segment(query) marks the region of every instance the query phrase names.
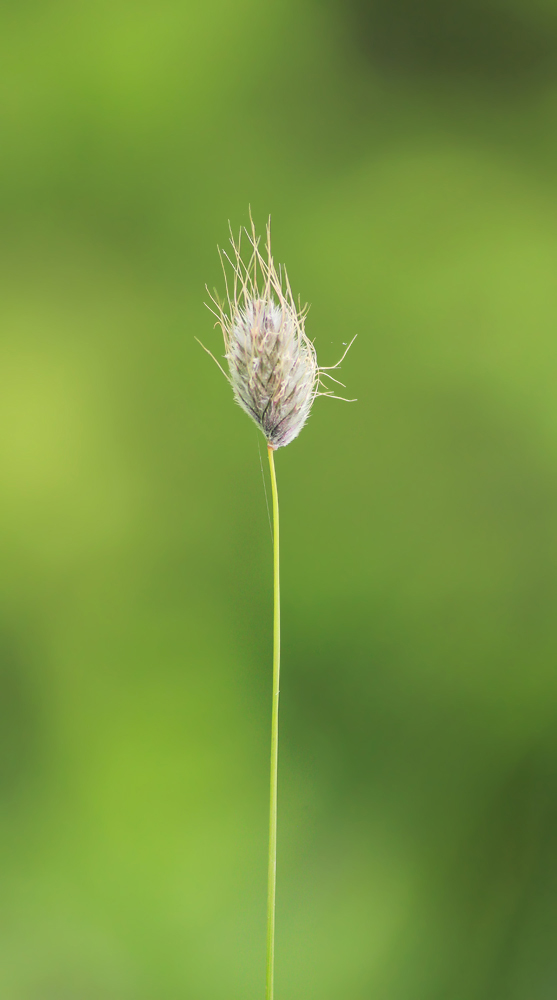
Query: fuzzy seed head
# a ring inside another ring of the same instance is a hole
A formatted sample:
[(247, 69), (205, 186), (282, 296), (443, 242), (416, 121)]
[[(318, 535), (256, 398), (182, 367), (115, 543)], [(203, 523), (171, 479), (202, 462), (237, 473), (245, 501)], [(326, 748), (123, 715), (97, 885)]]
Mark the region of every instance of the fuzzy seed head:
[(227, 378), (231, 385), (236, 401), (261, 429), (270, 447), (276, 449), (290, 443), (302, 430), (317, 395), (332, 395), (332, 390), (321, 392), (323, 369), (319, 368), (313, 343), (307, 337), (304, 326), (308, 309), (295, 304), (285, 268), (276, 269), (272, 258), (270, 220), (267, 224), (265, 258), (259, 251), (259, 241), (252, 220), (250, 232), (243, 230), (250, 246), (246, 263), (241, 251), (241, 231), (237, 241), (231, 236), (232, 254), (220, 251), (226, 286), (226, 301), (222, 303), (217, 294), (211, 295), (212, 309), (223, 335), (228, 372)]
[[(224, 304), (214, 296), (215, 314), (223, 333), (229, 380), (237, 402), (261, 429), (271, 447), (276, 448), (287, 445), (299, 434), (308, 417), (319, 386), (319, 373), (314, 346), (305, 334), (304, 325), (306, 311), (296, 307), (284, 269), (276, 270), (271, 253), (270, 226), (267, 227), (266, 260), (259, 251), (259, 242), (252, 223), (251, 233), (246, 233), (250, 247), (249, 261), (245, 263), (241, 254), (241, 233), (237, 242), (231, 237), (232, 255), (221, 253), (227, 288), (227, 299)], [(227, 278), (227, 265), (232, 268), (232, 279)]]

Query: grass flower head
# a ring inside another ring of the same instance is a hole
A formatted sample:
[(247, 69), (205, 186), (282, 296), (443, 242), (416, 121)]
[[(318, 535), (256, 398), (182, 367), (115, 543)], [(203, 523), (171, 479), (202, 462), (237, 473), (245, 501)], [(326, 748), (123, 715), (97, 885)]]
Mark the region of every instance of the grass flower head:
[(300, 433), (310, 413), (313, 402), (318, 395), (334, 395), (321, 380), (327, 370), (318, 366), (315, 347), (305, 332), (305, 319), (309, 308), (295, 303), (286, 271), (283, 266), (275, 267), (271, 250), (270, 219), (266, 233), (265, 257), (259, 250), (259, 241), (252, 220), (251, 231), (244, 230), (250, 248), (247, 262), (243, 259), (241, 246), (242, 230), (237, 241), (231, 236), (232, 254), (220, 251), (226, 285), (226, 302), (222, 302), (216, 294), (211, 295), (212, 309), (223, 334), (228, 373), (224, 372), (232, 387), (236, 401), (261, 429), (270, 448), (275, 449), (287, 445)]

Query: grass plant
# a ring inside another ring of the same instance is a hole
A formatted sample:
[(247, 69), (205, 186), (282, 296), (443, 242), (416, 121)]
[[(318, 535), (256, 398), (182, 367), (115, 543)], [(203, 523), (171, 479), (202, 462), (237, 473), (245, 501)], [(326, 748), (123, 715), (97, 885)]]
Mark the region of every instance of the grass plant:
[[(250, 216), (250, 230), (241, 230), (237, 240), (230, 234), (231, 252), (220, 251), (226, 287), (226, 298), (223, 302), (216, 292), (210, 295), (212, 311), (222, 331), (228, 372), (203, 344), (230, 384), (237, 403), (256, 423), (266, 437), (272, 487), (274, 603), (269, 832), (267, 922), (266, 999), (274, 1000), (274, 984), (278, 786), (280, 647), (280, 576), (279, 507), (274, 452), (297, 438), (309, 416), (314, 399), (320, 395), (342, 399), (328, 385), (327, 378), (342, 386), (330, 372), (338, 368), (352, 344), (352, 339), (336, 365), (326, 368), (318, 366), (314, 344), (304, 332), (308, 308), (295, 303), (285, 267), (276, 268), (272, 257), (270, 219), (266, 231), (265, 257), (261, 253), (253, 221)], [(242, 234), (247, 238), (249, 249), (245, 260), (242, 252)]]

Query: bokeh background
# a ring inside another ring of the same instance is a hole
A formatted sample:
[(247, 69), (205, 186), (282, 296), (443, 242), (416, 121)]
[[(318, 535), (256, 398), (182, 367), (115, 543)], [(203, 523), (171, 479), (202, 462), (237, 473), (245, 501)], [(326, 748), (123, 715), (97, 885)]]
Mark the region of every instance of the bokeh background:
[(259, 230), (272, 214), (275, 259), (286, 262), (294, 291), (312, 304), (307, 325), (323, 365), (334, 363), (353, 334), (359, 336), (341, 369), (352, 404), (319, 399), (302, 437), (277, 455), (282, 516), (283, 656), (276, 1000), (553, 1000), (557, 987), (557, 6), (552, 0), (3, 0), (0, 6), (1, 217), (0, 478), (0, 996), (5, 1000), (251, 1000), (263, 997), (271, 638), (271, 550), (256, 428), (233, 403), (228, 385), (194, 338), (221, 354), (203, 286), (223, 288), (216, 249), (253, 214)]

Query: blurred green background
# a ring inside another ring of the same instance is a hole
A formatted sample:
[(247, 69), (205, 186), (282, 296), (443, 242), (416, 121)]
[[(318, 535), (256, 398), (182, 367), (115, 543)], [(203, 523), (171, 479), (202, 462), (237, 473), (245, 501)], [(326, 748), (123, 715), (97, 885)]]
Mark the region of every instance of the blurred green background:
[(306, 430), (277, 460), (282, 515), (283, 655), (276, 1000), (552, 1000), (557, 992), (557, 8), (556, 0), (64, 0), (3, 0), (0, 6), (1, 219), (0, 476), (0, 997), (4, 1000), (250, 1000), (263, 997), (271, 636), (271, 550), (256, 431), (193, 336), (221, 354), (203, 285), (222, 287), (216, 246), (247, 221), (250, 203), (259, 230), (272, 214), (275, 259), (286, 262), (295, 294), (312, 303), (307, 325), (322, 364), (332, 364), (355, 333), (359, 336), (341, 370), (354, 405), (318, 399)]

